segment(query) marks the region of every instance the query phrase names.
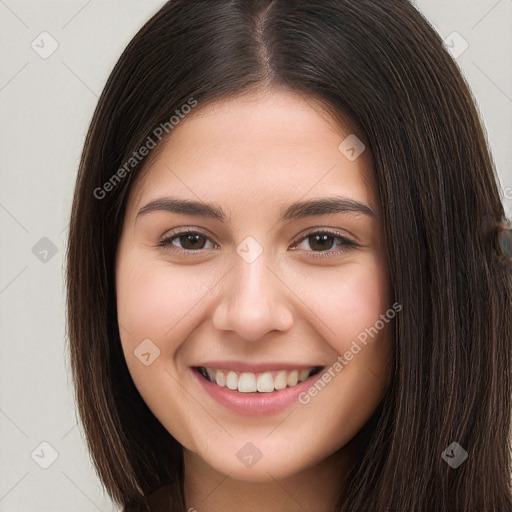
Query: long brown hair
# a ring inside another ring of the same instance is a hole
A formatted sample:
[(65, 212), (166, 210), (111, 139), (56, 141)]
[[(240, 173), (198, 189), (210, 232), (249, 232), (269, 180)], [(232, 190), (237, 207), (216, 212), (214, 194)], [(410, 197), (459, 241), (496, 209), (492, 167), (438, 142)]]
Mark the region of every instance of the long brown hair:
[[(505, 217), (493, 164), (472, 94), (438, 34), (407, 0), (232, 0), (218, 1), (170, 0), (141, 28), (122, 54), (104, 88), (90, 126), (80, 164), (71, 217), (67, 265), (69, 347), (78, 409), (94, 465), (109, 495), (127, 510), (150, 510), (146, 496), (167, 484), (173, 510), (184, 510), (182, 448), (151, 413), (134, 386), (123, 357), (116, 314), (114, 260), (129, 191), (148, 159), (119, 171), (157, 128), (192, 98), (201, 105), (264, 87), (284, 88), (316, 99), (334, 114), (349, 119), (365, 136), (374, 159), (374, 178), (380, 198), (394, 300), (404, 306), (395, 324), (395, 357), (392, 380), (371, 422), (361, 457), (340, 494), (336, 511), (459, 511), (511, 510), (511, 405), (512, 268), (497, 258), (493, 233)], [(467, 460), (455, 470), (440, 455), (454, 441), (468, 452)]]

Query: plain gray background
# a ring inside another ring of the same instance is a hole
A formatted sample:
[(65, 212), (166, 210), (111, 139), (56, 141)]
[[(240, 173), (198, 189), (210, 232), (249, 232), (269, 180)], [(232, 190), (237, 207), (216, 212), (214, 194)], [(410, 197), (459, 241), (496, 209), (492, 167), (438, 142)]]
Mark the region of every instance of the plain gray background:
[[(72, 194), (81, 151), (89, 121), (104, 83), (123, 49), (143, 23), (162, 5), (164, 1), (78, 0), (0, 0), (0, 47), (2, 63), (0, 70), (0, 147), (1, 151), (0, 224), (2, 244), (0, 267), (0, 511), (17, 512), (69, 511), (88, 512), (116, 510), (103, 491), (90, 461), (75, 413), (65, 338), (65, 300), (63, 260)], [(457, 60), (477, 100), (500, 177), (508, 215), (512, 214), (512, 23), (512, 0), (417, 0), (416, 4), (457, 55)], [(51, 55), (52, 45), (59, 45)]]

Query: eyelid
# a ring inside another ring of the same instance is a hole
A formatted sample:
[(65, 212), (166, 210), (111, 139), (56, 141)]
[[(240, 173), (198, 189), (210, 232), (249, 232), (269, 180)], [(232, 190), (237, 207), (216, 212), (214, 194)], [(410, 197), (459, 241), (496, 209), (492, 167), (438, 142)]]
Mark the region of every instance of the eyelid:
[(341, 231), (337, 229), (329, 228), (315, 228), (311, 231), (307, 231), (299, 236), (297, 241), (293, 243), (292, 250), (296, 250), (296, 246), (312, 236), (318, 234), (326, 234), (333, 238), (342, 240), (342, 244), (335, 244), (335, 249), (331, 248), (324, 251), (304, 251), (307, 253), (307, 257), (311, 260), (320, 260), (324, 259), (327, 260), (337, 258), (355, 249), (363, 247), (358, 243)]
[[(187, 234), (196, 234), (201, 236), (211, 241), (214, 245), (218, 246), (217, 242), (214, 241), (211, 235), (207, 233), (207, 230), (197, 228), (189, 227), (181, 227), (166, 233), (156, 245), (164, 248), (169, 245), (172, 245), (170, 241), (171, 240)], [(205, 249), (189, 250), (182, 249), (173, 245), (173, 249), (177, 252), (192, 254), (200, 253), (205, 251)]]
[[(333, 228), (329, 228), (315, 227), (298, 235), (290, 247), (295, 251), (298, 244), (301, 243), (309, 237), (318, 234), (326, 234), (331, 237), (341, 239), (343, 243), (334, 246), (341, 248), (334, 250), (330, 249), (323, 251), (304, 251), (310, 255), (308, 257), (313, 259), (335, 257), (355, 248), (361, 247), (361, 245), (348, 236), (341, 230)], [(164, 235), (157, 245), (164, 248), (171, 245), (174, 253), (193, 255), (206, 252), (206, 249), (183, 249), (172, 244), (172, 240), (187, 234), (194, 234), (199, 235), (212, 242), (218, 248), (219, 244), (201, 228), (185, 227), (181, 227)]]
[(172, 228), (166, 231), (164, 235), (160, 238), (164, 239), (179, 235), (180, 234), (186, 234), (191, 233), (200, 234), (203, 236), (210, 238), (215, 238), (215, 234), (206, 228), (200, 228), (193, 226), (179, 226), (181, 227)]
[(301, 233), (302, 234), (297, 235), (296, 239), (293, 244), (303, 241), (307, 237), (317, 234), (328, 234), (334, 237), (338, 237), (342, 239), (355, 245), (359, 245), (352, 237), (345, 232), (341, 230), (334, 228), (320, 227), (316, 227)]
[[(327, 233), (338, 236), (356, 243), (352, 236), (343, 231), (336, 228), (320, 227), (312, 228), (298, 235), (293, 243), (297, 242), (308, 236), (319, 233)], [(214, 235), (204, 228), (198, 228), (191, 226), (184, 226), (167, 231), (161, 240), (163, 240), (182, 234), (187, 234), (191, 233), (198, 234), (210, 238), (214, 237)]]

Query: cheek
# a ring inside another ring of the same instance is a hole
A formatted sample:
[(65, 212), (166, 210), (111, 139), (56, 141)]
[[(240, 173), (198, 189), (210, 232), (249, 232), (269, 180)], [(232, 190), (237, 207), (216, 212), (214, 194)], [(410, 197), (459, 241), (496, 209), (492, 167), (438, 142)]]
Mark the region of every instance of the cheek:
[(377, 267), (356, 269), (342, 285), (338, 294), (338, 315), (333, 318), (337, 330), (343, 332), (343, 340), (355, 338), (367, 329), (374, 325), (390, 306), (390, 297), (386, 280)]
[(323, 277), (316, 276), (304, 284), (303, 290), (310, 289), (313, 282), (325, 292), (308, 295), (309, 299), (322, 322), (316, 322), (317, 326), (324, 325), (323, 331), (325, 340), (337, 354), (327, 370), (328, 375), (321, 376), (301, 398), (303, 404), (314, 403), (330, 404), (323, 411), (323, 425), (328, 425), (333, 439), (340, 439), (339, 425), (344, 425), (343, 433), (348, 434), (347, 440), (357, 432), (373, 413), (387, 385), (391, 370), (390, 361), (393, 349), (392, 332), (396, 313), (393, 308), (386, 264), (370, 255), (367, 259), (360, 259), (357, 263), (340, 266), (335, 276), (331, 273), (324, 273)]
[(388, 360), (392, 347), (391, 335), (393, 322), (391, 316), (386, 313), (391, 307), (391, 295), (388, 282), (387, 270), (377, 261), (372, 261), (372, 264), (353, 272), (344, 289), (346, 299), (339, 297), (342, 305), (335, 329), (344, 333), (335, 347), (339, 354), (343, 356), (347, 363), (352, 365), (354, 369), (363, 368), (366, 373), (370, 372), (380, 379), (385, 377)]
[(169, 333), (174, 329), (180, 330), (193, 316), (195, 307), (208, 290), (208, 284), (200, 273), (191, 266), (177, 269), (164, 262), (132, 257), (122, 258), (119, 263), (116, 275), (118, 318), (119, 323), (129, 335), (126, 339), (130, 339), (130, 343), (136, 343), (146, 338), (157, 340), (162, 340), (168, 336), (172, 339)]
[(356, 339), (358, 335), (374, 325), (391, 306), (391, 295), (389, 287), (387, 270), (384, 263), (371, 255), (367, 255), (356, 262), (308, 273), (297, 281), (301, 283), (299, 294), (309, 306), (318, 318), (315, 324), (320, 327), (325, 338), (331, 346), (341, 353), (349, 347), (352, 339)]

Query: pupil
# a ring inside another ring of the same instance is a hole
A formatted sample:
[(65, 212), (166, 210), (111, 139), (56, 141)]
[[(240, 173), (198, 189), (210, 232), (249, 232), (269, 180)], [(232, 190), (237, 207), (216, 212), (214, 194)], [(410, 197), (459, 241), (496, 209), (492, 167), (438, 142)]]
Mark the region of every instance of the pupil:
[[(310, 246), (312, 249), (321, 251), (326, 250), (332, 248), (333, 239), (333, 235), (323, 234), (318, 234), (310, 236)], [(191, 234), (180, 237), (185, 240), (185, 243), (181, 245), (186, 248), (192, 250), (199, 249), (203, 248), (204, 244), (204, 237), (199, 234)], [(311, 243), (311, 239), (313, 239), (313, 243)], [(327, 242), (330, 240), (330, 243)]]
[[(194, 250), (203, 248), (204, 242), (199, 244), (199, 246), (194, 246), (194, 243), (197, 243), (199, 239), (205, 238), (198, 234), (188, 234), (190, 235), (185, 235), (180, 238), (185, 239), (185, 243), (181, 245), (188, 249)], [(191, 247), (189, 243), (187, 243), (191, 241), (192, 245)]]
[(320, 250), (320, 251), (324, 250), (329, 249), (332, 247), (332, 240), (331, 243), (330, 243), (325, 244), (328, 239), (332, 239), (333, 237), (332, 235), (324, 234), (316, 234), (318, 235), (313, 235), (309, 238), (313, 238), (314, 241), (312, 245), (310, 241), (310, 248), (315, 249), (314, 245), (318, 242), (320, 242), (316, 249)]

